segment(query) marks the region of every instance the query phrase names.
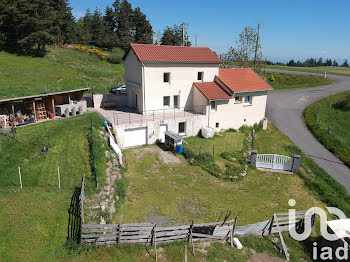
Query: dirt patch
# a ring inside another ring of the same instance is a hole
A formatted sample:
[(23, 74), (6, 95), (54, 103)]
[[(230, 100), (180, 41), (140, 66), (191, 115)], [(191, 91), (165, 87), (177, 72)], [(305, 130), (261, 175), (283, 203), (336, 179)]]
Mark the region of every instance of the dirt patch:
[(145, 216), (144, 219), (145, 222), (155, 224), (158, 226), (167, 226), (172, 225), (171, 221), (165, 216), (157, 214), (153, 214), (151, 215)]
[(150, 147), (152, 148), (148, 148), (136, 149), (132, 152), (134, 153), (137, 152), (139, 159), (143, 157), (145, 154), (150, 153), (158, 153), (160, 157), (160, 158), (164, 163), (169, 164), (169, 163), (180, 164), (181, 162), (181, 160), (173, 154), (171, 152), (165, 151), (157, 147)]
[(264, 253), (254, 253), (249, 262), (284, 262), (284, 260), (282, 258), (274, 257), (268, 254)]

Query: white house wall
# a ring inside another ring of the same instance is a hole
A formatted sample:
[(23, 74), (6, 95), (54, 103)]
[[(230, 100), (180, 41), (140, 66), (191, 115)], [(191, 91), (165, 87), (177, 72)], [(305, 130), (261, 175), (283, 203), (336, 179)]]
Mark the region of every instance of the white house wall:
[(114, 125), (114, 130), (116, 131), (121, 148), (124, 149), (125, 147), (125, 129), (147, 127), (147, 144), (152, 144), (156, 142), (156, 140), (160, 138), (160, 125), (167, 124), (168, 130), (178, 134), (178, 126), (180, 122), (186, 122), (186, 132), (185, 137), (196, 136), (200, 130), (203, 126), (207, 126), (208, 120), (208, 115), (196, 115), (195, 117), (185, 118), (179, 118), (173, 119), (175, 118), (159, 121), (152, 121), (141, 123), (128, 124), (120, 125)]
[(127, 56), (125, 62), (125, 81), (127, 89), (128, 105), (130, 107), (136, 107), (136, 94), (137, 96), (137, 109), (140, 113), (141, 112), (143, 111), (143, 102), (142, 79), (142, 64), (137, 58), (135, 54), (131, 49)]
[[(193, 83), (197, 81), (198, 72), (204, 72), (204, 77), (203, 81), (213, 81), (215, 76), (219, 73), (219, 64), (176, 64), (152, 63), (154, 64), (147, 63), (145, 67), (145, 111), (154, 110), (165, 109), (174, 107), (174, 100), (173, 96), (178, 95), (180, 96), (179, 103), (180, 107), (193, 107), (193, 100), (190, 95)], [(170, 107), (163, 107), (163, 96), (170, 96)], [(163, 74), (166, 72), (170, 72), (170, 83), (163, 83)]]
[[(216, 132), (222, 129), (227, 129), (232, 128), (237, 129), (244, 125), (252, 126), (253, 125), (260, 122), (265, 116), (266, 105), (267, 97), (267, 91), (261, 91), (259, 92), (254, 92), (240, 93), (239, 96), (252, 96), (252, 105), (246, 105), (242, 103), (236, 103), (234, 99), (219, 101), (215, 102), (217, 103), (216, 111), (209, 111), (209, 119), (210, 127), (215, 128)], [(216, 128), (216, 123), (219, 123), (219, 128)]]

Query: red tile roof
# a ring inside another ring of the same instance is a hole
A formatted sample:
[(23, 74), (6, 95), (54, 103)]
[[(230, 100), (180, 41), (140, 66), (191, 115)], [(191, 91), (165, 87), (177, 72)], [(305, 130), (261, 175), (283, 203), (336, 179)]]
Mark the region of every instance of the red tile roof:
[(233, 92), (261, 91), (264, 90), (273, 90), (273, 88), (268, 84), (258, 75), (250, 68), (236, 68), (232, 69), (219, 69), (219, 76), (216, 78), (221, 81), (225, 86)]
[(222, 63), (222, 59), (218, 58), (216, 54), (207, 47), (198, 47), (176, 46), (159, 45), (137, 44), (131, 43), (130, 45), (139, 60), (143, 62), (174, 62), (197, 63), (215, 63), (217, 64)]
[(225, 99), (229, 99), (232, 97), (224, 91), (217, 83), (213, 82), (194, 82), (195, 87), (209, 100), (216, 100)]

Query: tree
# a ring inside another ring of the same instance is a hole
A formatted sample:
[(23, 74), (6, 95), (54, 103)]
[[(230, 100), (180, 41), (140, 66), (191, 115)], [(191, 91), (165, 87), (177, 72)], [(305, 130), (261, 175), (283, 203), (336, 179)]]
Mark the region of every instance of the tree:
[(323, 61), (322, 57), (320, 58), (319, 58), (316, 64), (318, 66), (323, 66)]
[(1, 1), (0, 8), (0, 15), (2, 22), (0, 30), (3, 34), (4, 44), (7, 48), (14, 50), (25, 49), (30, 49), (35, 45), (39, 51), (45, 48), (45, 45), (52, 43), (53, 38), (51, 33), (52, 33), (54, 21), (53, 18), (55, 14), (50, 1), (46, 0), (33, 0), (29, 1), (23, 0), (10, 0), (6, 1)]
[(129, 48), (130, 43), (133, 41), (133, 33), (132, 31), (134, 27), (133, 24), (133, 10), (130, 3), (126, 0), (123, 0), (119, 5), (119, 1), (115, 1), (118, 3), (115, 3), (118, 8), (119, 9), (116, 9), (117, 18), (116, 16), (117, 26), (117, 34), (120, 41), (120, 47), (126, 52)]
[(338, 66), (338, 62), (335, 60), (333, 60), (332, 66), (336, 66), (337, 67)]
[(183, 38), (182, 25), (174, 25), (173, 27), (169, 27), (169, 26), (164, 29), (162, 36), (160, 40), (160, 44), (163, 45), (168, 45), (179, 46), (183, 45), (183, 41), (185, 46), (191, 46), (191, 42), (187, 39), (189, 39), (187, 31), (187, 28), (185, 28), (185, 32), (184, 37), (185, 35), (184, 42), (182, 38)]
[(325, 66), (331, 66), (332, 64), (332, 60), (330, 59), (326, 59), (325, 64)]
[(148, 44), (152, 44), (153, 42), (153, 31), (149, 21), (146, 19), (146, 15), (144, 15), (141, 11), (139, 7), (138, 7), (134, 9), (133, 17), (133, 21), (134, 29), (133, 27), (134, 34), (133, 38), (136, 43)]
[(257, 52), (257, 61), (261, 60), (262, 56), (260, 42), (258, 37), (257, 30), (251, 27), (245, 27), (243, 31), (239, 34), (239, 38), (236, 42), (235, 47), (231, 47), (228, 53), (228, 57), (232, 60), (238, 62), (239, 67), (252, 67), (253, 65), (256, 70), (256, 64), (254, 64), (254, 57)]
[(341, 66), (342, 67), (349, 67), (349, 66), (346, 58), (344, 62)]
[(287, 64), (287, 66), (295, 66), (295, 62), (292, 58)]
[(60, 44), (71, 43), (76, 40), (76, 24), (75, 19), (72, 14), (72, 9), (69, 5), (67, 0), (52, 0), (51, 3), (53, 7), (55, 15), (54, 18), (54, 26), (52, 32), (54, 39), (56, 45)]

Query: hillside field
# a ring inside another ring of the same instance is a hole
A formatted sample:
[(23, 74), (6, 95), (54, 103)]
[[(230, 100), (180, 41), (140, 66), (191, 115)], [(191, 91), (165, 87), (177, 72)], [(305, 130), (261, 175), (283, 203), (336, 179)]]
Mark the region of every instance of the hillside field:
[(93, 92), (98, 93), (108, 93), (109, 89), (119, 84), (124, 83), (124, 65), (120, 64), (112, 64), (106, 61), (102, 61), (98, 58), (76, 50), (56, 47), (48, 47), (48, 53), (43, 57), (22, 56), (0, 51), (0, 99), (60, 91), (90, 87)]
[(304, 118), (308, 127), (313, 134), (324, 146), (342, 160), (346, 165), (350, 166), (350, 156), (349, 152), (350, 148), (350, 135), (349, 131), (350, 127), (350, 92), (347, 91), (324, 98), (310, 105), (304, 112)]
[(294, 67), (290, 66), (274, 65), (266, 65), (263, 67), (270, 69), (286, 70), (291, 71), (309, 72), (313, 73), (324, 74), (326, 70), (327, 74), (343, 76), (350, 76), (350, 67), (339, 67), (331, 66), (311, 67)]

